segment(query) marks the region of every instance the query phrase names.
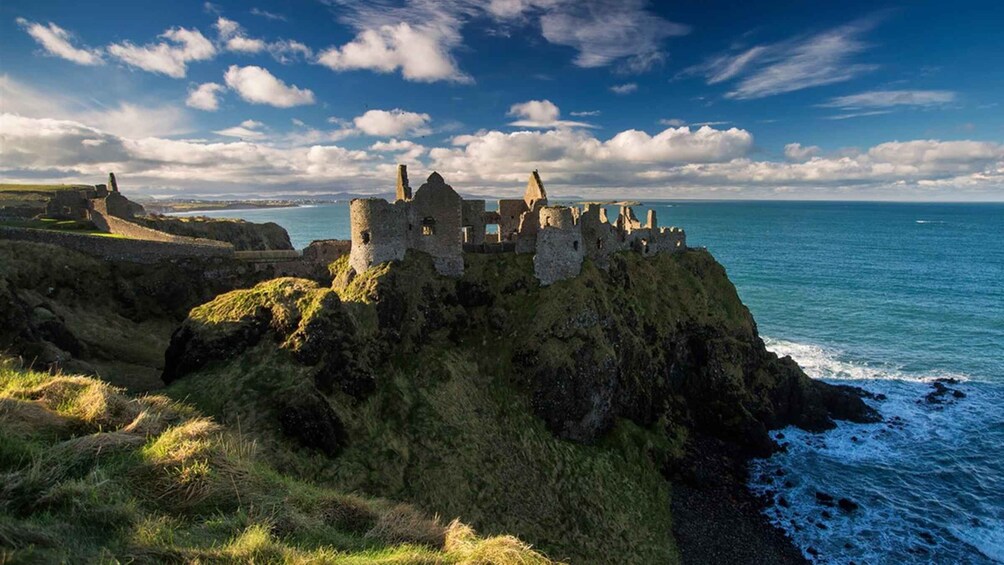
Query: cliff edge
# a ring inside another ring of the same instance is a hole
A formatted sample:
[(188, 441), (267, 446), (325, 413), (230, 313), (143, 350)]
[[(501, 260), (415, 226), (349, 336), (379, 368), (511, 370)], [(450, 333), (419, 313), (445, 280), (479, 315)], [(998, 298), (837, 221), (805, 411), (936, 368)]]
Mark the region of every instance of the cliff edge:
[[(163, 376), (169, 395), (184, 397), (223, 422), (242, 424), (287, 472), (309, 475), (338, 488), (407, 501), (446, 517), (460, 516), (484, 533), (513, 533), (560, 560), (634, 563), (700, 561), (695, 541), (670, 508), (677, 490), (693, 500), (695, 484), (727, 482), (749, 457), (766, 455), (777, 448), (766, 431), (791, 424), (815, 431), (833, 427), (835, 418), (874, 422), (879, 416), (862, 401), (860, 391), (810, 380), (790, 358), (779, 358), (765, 349), (753, 319), (720, 265), (703, 249), (647, 258), (631, 253), (614, 254), (606, 271), (586, 261), (578, 277), (542, 288), (533, 275), (532, 258), (526, 255), (466, 255), (464, 276), (454, 279), (437, 276), (430, 256), (410, 252), (403, 262), (379, 265), (357, 276), (344, 258), (331, 266), (336, 278), (330, 289), (302, 279), (278, 279), (226, 294), (193, 310), (171, 339)], [(729, 464), (708, 463), (713, 452)], [(712, 520), (690, 511), (686, 520)]]

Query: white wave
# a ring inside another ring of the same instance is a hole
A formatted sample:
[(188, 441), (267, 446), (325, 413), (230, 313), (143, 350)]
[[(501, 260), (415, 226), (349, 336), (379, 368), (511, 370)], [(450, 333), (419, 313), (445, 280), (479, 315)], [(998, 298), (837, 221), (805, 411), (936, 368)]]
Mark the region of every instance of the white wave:
[[(972, 380), (955, 387), (965, 392), (965, 398), (947, 398), (940, 404), (927, 403), (925, 398), (932, 390), (931, 379), (949, 376), (966, 381), (965, 375), (912, 374), (893, 364), (876, 365), (858, 361), (835, 348), (764, 337), (769, 349), (780, 355), (791, 355), (810, 376), (831, 380), (853, 380), (871, 392), (883, 394), (884, 401), (867, 401), (878, 409), (886, 421), (874, 424), (838, 423), (836, 428), (821, 435), (790, 427), (773, 434), (787, 450), (751, 464), (750, 487), (757, 492), (782, 496), (786, 502), (766, 508), (765, 514), (788, 533), (804, 552), (812, 547), (820, 554), (804, 556), (817, 563), (845, 563), (849, 561), (883, 564), (946, 562), (987, 563), (1004, 561), (1004, 530), (997, 501), (1004, 475), (1000, 463), (984, 455), (1000, 448), (1004, 423), (998, 409), (1004, 402), (1004, 388), (998, 383)], [(862, 506), (850, 514), (820, 505), (814, 494), (819, 491), (854, 500)], [(977, 481), (965, 481), (966, 476), (980, 477)]]
[(916, 220), (914, 221), (918, 224), (943, 224), (947, 222), (940, 220)]
[(763, 337), (767, 349), (782, 357), (790, 355), (810, 377), (829, 380), (879, 380), (892, 379), (919, 382), (930, 382), (937, 379), (952, 378), (962, 381), (970, 380), (965, 374), (934, 371), (921, 375), (906, 373), (899, 366), (887, 363), (880, 365), (850, 359), (844, 352), (836, 349), (813, 344), (808, 344), (779, 339)]

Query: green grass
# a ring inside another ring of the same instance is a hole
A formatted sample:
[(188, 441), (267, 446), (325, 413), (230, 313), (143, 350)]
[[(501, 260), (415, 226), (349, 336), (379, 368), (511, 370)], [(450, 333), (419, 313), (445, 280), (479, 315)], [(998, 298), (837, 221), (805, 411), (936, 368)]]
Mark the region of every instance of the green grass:
[(63, 190), (80, 189), (93, 189), (95, 185), (73, 184), (18, 184), (0, 183), (0, 192), (51, 192)]
[(513, 536), (481, 538), (459, 520), (446, 524), (409, 506), (384, 499), (352, 495), (309, 480), (297, 479), (280, 473), (270, 466), (253, 440), (202, 415), (188, 405), (160, 396), (130, 397), (103, 382), (91, 378), (48, 375), (22, 369), (9, 360), (0, 360), (0, 562), (66, 562), (377, 563), (543, 564), (551, 562)]
[(0, 221), (0, 226), (33, 229), (49, 231), (67, 232), (81, 235), (122, 239), (128, 239), (128, 237), (123, 235), (103, 232), (99, 231), (94, 225), (88, 222), (73, 220), (41, 219), (30, 219), (26, 220), (4, 220)]
[[(413, 257), (398, 265), (383, 265), (351, 278), (345, 257), (331, 265), (341, 308), (321, 300), (333, 291), (298, 279), (279, 279), (227, 294), (193, 310), (185, 325), (212, 341), (233, 333), (241, 322), (262, 309), (272, 312), (274, 338), (265, 338), (254, 348), (233, 353), (172, 384), (164, 393), (191, 402), (233, 426), (239, 421), (280, 468), (296, 476), (313, 478), (338, 489), (403, 500), (445, 517), (460, 516), (483, 532), (515, 534), (557, 558), (575, 562), (674, 563), (678, 558), (671, 533), (670, 486), (660, 471), (660, 464), (681, 454), (686, 432), (660, 421), (648, 429), (621, 419), (601, 440), (590, 445), (560, 440), (535, 416), (513, 360), (531, 342), (542, 345), (557, 364), (571, 358), (570, 350), (583, 339), (554, 329), (566, 326), (569, 312), (599, 307), (606, 316), (624, 296), (601, 296), (601, 305), (592, 304), (606, 275), (589, 265), (577, 280), (541, 289), (532, 275), (531, 256), (478, 256), (470, 256), (462, 283), (496, 298), (493, 306), (461, 306), (455, 293), (458, 282), (434, 275), (428, 262)], [(309, 321), (334, 308), (348, 314), (360, 345), (357, 359), (368, 359), (379, 383), (375, 392), (361, 401), (336, 392), (326, 398), (346, 427), (351, 441), (335, 459), (295, 446), (295, 441), (278, 433), (277, 414), (282, 405), (313, 390), (313, 367), (296, 362), (297, 337), (310, 343)], [(671, 318), (732, 316), (714, 308), (699, 285), (680, 300), (693, 277), (682, 263), (692, 259), (667, 259), (660, 269), (673, 269), (680, 288), (674, 301), (643, 300), (631, 308)], [(637, 282), (661, 289), (657, 274)], [(598, 357), (613, 351), (608, 348), (595, 352)], [(377, 348), (379, 343), (392, 343), (388, 350)]]

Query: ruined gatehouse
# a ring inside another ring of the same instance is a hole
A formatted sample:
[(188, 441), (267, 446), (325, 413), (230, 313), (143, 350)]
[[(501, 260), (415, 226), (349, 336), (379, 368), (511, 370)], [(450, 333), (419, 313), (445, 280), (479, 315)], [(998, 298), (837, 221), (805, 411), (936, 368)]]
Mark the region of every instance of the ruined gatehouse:
[(486, 210), (486, 200), (465, 200), (435, 171), (413, 194), (405, 165), (398, 165), (396, 201), (374, 198), (354, 199), (350, 204), (351, 234), (350, 264), (358, 274), (382, 262), (403, 260), (408, 249), (425, 252), (431, 256), (438, 272), (448, 276), (460, 276), (464, 268), (463, 253), (532, 253), (536, 278), (544, 285), (579, 275), (584, 258), (588, 258), (601, 267), (608, 266), (611, 253), (630, 250), (647, 256), (680, 251), (686, 248), (685, 233), (681, 228), (659, 228), (654, 210), (648, 210), (645, 224), (640, 221), (630, 206), (622, 206), (614, 222), (609, 221), (604, 206), (589, 203), (585, 207), (549, 205), (544, 185), (536, 169), (531, 173), (522, 199), (499, 199), (496, 211)]

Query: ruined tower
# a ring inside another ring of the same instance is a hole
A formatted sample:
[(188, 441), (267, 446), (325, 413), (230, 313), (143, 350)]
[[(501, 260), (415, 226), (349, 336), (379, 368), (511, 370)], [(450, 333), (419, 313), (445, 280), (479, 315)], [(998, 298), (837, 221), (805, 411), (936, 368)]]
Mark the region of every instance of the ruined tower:
[(388, 203), (385, 199), (367, 198), (351, 200), (350, 207), (351, 239), (350, 264), (357, 273), (362, 273), (374, 265), (388, 261), (403, 260), (408, 246), (408, 223), (407, 206), (404, 202)]
[(396, 201), (410, 201), (412, 198), (412, 190), (409, 184), (406, 165), (400, 163), (397, 168), (396, 197)]
[(112, 171), (109, 174), (108, 189), (112, 192), (118, 193), (119, 191), (115, 175)]

